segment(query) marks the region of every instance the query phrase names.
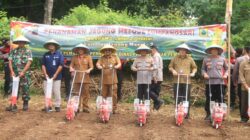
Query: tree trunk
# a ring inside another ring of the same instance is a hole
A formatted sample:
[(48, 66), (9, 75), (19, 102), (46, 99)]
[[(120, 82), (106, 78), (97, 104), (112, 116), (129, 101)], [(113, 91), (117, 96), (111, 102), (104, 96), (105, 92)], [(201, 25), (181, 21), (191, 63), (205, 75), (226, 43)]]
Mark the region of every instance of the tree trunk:
[(45, 12), (44, 15), (44, 24), (51, 24), (52, 14), (53, 4), (53, 0), (46, 0), (44, 7)]

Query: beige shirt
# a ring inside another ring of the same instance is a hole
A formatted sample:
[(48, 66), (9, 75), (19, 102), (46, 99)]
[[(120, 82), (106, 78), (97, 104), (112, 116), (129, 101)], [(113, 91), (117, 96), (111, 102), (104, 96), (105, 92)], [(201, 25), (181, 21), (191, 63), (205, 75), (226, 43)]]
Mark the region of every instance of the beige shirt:
[[(117, 84), (118, 82), (117, 78), (116, 69), (114, 69), (114, 66), (118, 65), (119, 63), (120, 65), (120, 60), (117, 55), (113, 55), (109, 56), (105, 56), (99, 57), (101, 58), (97, 61), (97, 65), (101, 65), (103, 68), (103, 84)], [(112, 80), (113, 78), (113, 82)]]
[[(179, 55), (178, 55), (172, 59), (169, 65), (169, 70), (173, 69), (178, 73), (182, 74), (186, 74), (188, 75), (193, 72), (196, 72), (197, 71), (197, 67), (193, 59), (191, 58), (193, 57), (188, 56), (182, 57)], [(180, 83), (186, 83), (187, 81), (187, 76), (180, 76)], [(178, 79), (177, 78), (179, 77), (175, 76), (174, 77), (174, 83), (177, 83)], [(188, 80), (190, 84), (190, 77)]]
[(147, 69), (152, 69), (153, 67), (153, 60), (151, 56), (141, 57), (143, 56), (138, 56), (134, 61), (132, 66), (131, 68), (132, 70), (137, 69), (137, 84), (151, 84), (152, 78), (152, 71)]
[[(85, 71), (89, 69), (89, 68), (93, 68), (93, 66), (92, 57), (89, 55), (81, 57), (78, 56), (80, 55), (76, 55), (72, 57), (70, 67), (71, 67), (76, 70), (83, 71)], [(75, 83), (81, 83), (82, 79), (83, 73), (77, 73), (75, 79)], [(85, 73), (84, 82), (82, 83), (88, 83), (92, 82), (90, 80), (89, 74)]]
[(163, 81), (163, 62), (162, 58), (158, 52), (157, 52), (151, 57), (153, 58), (153, 62), (155, 69), (153, 72), (153, 77), (156, 78), (157, 81)]
[[(240, 65), (239, 72), (239, 76), (242, 83), (243, 84), (247, 84), (250, 88), (250, 60), (248, 59), (249, 60), (244, 60)], [(242, 85), (242, 90), (246, 91), (249, 89), (245, 89), (244, 85), (243, 87)]]

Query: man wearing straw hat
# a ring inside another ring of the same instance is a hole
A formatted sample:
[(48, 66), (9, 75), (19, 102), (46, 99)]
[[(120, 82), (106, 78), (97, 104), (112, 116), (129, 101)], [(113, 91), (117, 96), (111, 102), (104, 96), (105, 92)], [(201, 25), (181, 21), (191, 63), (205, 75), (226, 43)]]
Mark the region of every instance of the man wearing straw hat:
[[(49, 78), (53, 80), (52, 94), (53, 93), (55, 97), (55, 108), (56, 112), (60, 112), (61, 98), (61, 85), (62, 73), (61, 73), (64, 63), (64, 57), (60, 51), (57, 50), (61, 47), (60, 46), (59, 43), (53, 39), (46, 41), (43, 47), (49, 50), (48, 52), (43, 55), (42, 62), (42, 70), (46, 78)], [(43, 111), (49, 112), (52, 111), (52, 107), (51, 106), (42, 110)], [(46, 93), (46, 87), (47, 81), (44, 81), (44, 90)]]
[[(76, 54), (76, 55), (72, 57), (70, 67), (70, 72), (74, 73), (74, 71), (85, 71), (85, 73), (81, 92), (81, 96), (80, 105), (82, 104), (82, 111), (88, 113), (89, 113), (89, 110), (88, 101), (90, 97), (89, 90), (90, 78), (89, 74), (93, 68), (93, 63), (92, 58), (89, 54), (90, 50), (89, 49), (86, 45), (82, 44), (75, 46), (72, 51)], [(74, 84), (75, 84), (75, 90), (78, 92), (80, 89), (80, 87), (82, 80), (83, 73), (76, 73)]]
[[(102, 81), (102, 95), (104, 98), (112, 96), (113, 108), (113, 112), (114, 114), (117, 108), (117, 78), (116, 69), (120, 68), (121, 64), (119, 57), (114, 53), (116, 53), (116, 49), (112, 46), (108, 44), (107, 45), (103, 45), (105, 46), (101, 48), (100, 52), (102, 55), (98, 61), (97, 61), (96, 65), (98, 69), (102, 69), (103, 74)], [(112, 88), (113, 86), (113, 90), (112, 92)], [(113, 93), (113, 95), (110, 94)]]
[[(213, 45), (209, 47), (204, 51), (210, 56), (205, 57), (203, 61), (202, 68), (202, 74), (206, 81), (206, 91), (205, 89), (206, 101), (205, 107), (206, 115), (205, 120), (210, 120), (211, 116), (210, 111), (210, 93), (212, 94), (211, 101), (224, 102), (225, 88), (225, 84), (224, 79), (227, 79), (228, 73), (228, 65), (225, 58), (220, 55), (223, 53), (223, 48), (222, 50), (221, 46), (215, 45)], [(222, 98), (221, 96), (222, 93)]]
[(153, 77), (153, 70), (157, 69), (156, 68), (154, 64), (153, 59), (149, 54), (151, 53), (151, 49), (144, 44), (141, 44), (135, 51), (135, 53), (140, 55), (134, 61), (132, 66), (131, 67), (132, 70), (137, 72), (137, 94), (137, 98), (139, 98), (139, 100), (148, 100), (151, 98), (157, 106), (156, 110), (157, 109), (158, 110), (163, 103), (163, 101), (159, 99), (157, 95), (153, 92), (150, 92), (149, 90)]
[[(26, 38), (23, 36), (17, 37), (19, 38), (14, 39), (13, 43), (18, 45), (18, 47), (10, 52), (8, 59), (9, 59), (9, 64), (10, 72), (12, 77), (17, 77), (17, 75), (20, 79), (19, 84), (19, 94), (20, 92), (22, 93), (23, 107), (23, 111), (27, 111), (28, 109), (28, 103), (30, 99), (29, 92), (29, 87), (31, 83), (30, 74), (30, 73), (29, 69), (33, 59), (32, 58), (32, 54), (31, 50), (25, 47), (25, 45), (30, 43), (30, 41)], [(16, 112), (17, 110), (17, 106), (15, 105), (11, 105), (5, 109), (7, 110), (5, 111), (11, 111)]]
[[(190, 77), (194, 77), (196, 72), (197, 72), (197, 67), (193, 59), (188, 54), (192, 53), (191, 52), (191, 51), (187, 44), (184, 43), (176, 47), (175, 50), (178, 54), (177, 56), (172, 59), (169, 65), (169, 69), (172, 73), (174, 77), (174, 93), (175, 99), (179, 97), (176, 97), (177, 93), (178, 82), (177, 77), (180, 73), (179, 90), (179, 96), (184, 97), (185, 97), (186, 91), (187, 89), (187, 101), (189, 101), (190, 96), (191, 82)], [(188, 107), (188, 112), (185, 118), (186, 119), (190, 118), (189, 117), (190, 104)], [(188, 84), (187, 82), (188, 79)], [(186, 75), (188, 76), (185, 76)], [(187, 86), (189, 87), (186, 87)]]

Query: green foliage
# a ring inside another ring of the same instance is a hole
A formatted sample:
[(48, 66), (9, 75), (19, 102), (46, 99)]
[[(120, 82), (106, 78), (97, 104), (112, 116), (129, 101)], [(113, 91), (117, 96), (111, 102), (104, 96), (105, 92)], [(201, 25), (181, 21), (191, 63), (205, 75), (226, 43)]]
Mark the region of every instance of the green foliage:
[(10, 22), (14, 20), (19, 21), (25, 21), (25, 18), (23, 17), (18, 17), (20, 18), (14, 17), (12, 17), (8, 18), (7, 16), (7, 12), (3, 11), (0, 11), (0, 39), (3, 38), (9, 38), (10, 32)]
[(118, 12), (113, 11), (113, 10), (107, 7), (107, 1), (104, 0), (96, 9), (91, 9), (85, 5), (81, 5), (70, 10), (69, 14), (65, 16), (61, 19), (55, 19), (54, 24), (65, 25), (80, 25), (111, 24), (133, 25), (134, 26), (153, 26), (157, 27), (176, 26), (193, 25), (197, 23), (195, 22), (190, 22), (184, 15), (180, 9), (174, 8), (167, 10), (166, 14), (159, 16), (145, 16), (148, 18), (144, 18), (144, 16), (140, 15), (136, 15), (132, 16), (128, 15), (126, 10)]
[(66, 25), (84, 25), (103, 24), (116, 24), (135, 25), (148, 25), (150, 24), (146, 21), (147, 22), (143, 22), (144, 19), (140, 17), (131, 17), (127, 15), (125, 11), (123, 12), (114, 12), (110, 9), (106, 7), (106, 9), (104, 6), (100, 6), (96, 9), (91, 9), (88, 7), (84, 5), (81, 5), (77, 7), (70, 10), (70, 13), (59, 20), (55, 20), (55, 24)]
[(134, 98), (136, 97), (132, 96), (128, 96), (125, 100), (126, 103), (133, 103), (134, 102)]
[(174, 104), (175, 102), (173, 98), (173, 97), (168, 94), (164, 94), (162, 97), (162, 98), (164, 101), (164, 103), (165, 105), (170, 104)]

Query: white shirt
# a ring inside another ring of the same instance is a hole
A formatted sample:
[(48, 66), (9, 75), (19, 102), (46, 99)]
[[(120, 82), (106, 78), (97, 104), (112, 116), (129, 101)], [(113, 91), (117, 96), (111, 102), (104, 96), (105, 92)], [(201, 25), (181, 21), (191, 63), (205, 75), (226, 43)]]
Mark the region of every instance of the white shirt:
[(153, 77), (156, 78), (157, 81), (163, 81), (163, 62), (162, 58), (158, 52), (156, 52), (152, 57), (153, 59), (153, 63), (156, 69), (153, 71)]

